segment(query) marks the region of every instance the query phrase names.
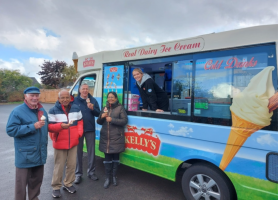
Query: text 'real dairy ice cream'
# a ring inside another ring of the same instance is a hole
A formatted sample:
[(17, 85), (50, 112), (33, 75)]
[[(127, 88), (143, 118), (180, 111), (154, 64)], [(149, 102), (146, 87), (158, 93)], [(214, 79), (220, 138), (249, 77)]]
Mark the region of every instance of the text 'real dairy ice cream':
[(272, 72), (275, 68), (273, 66), (269, 66), (264, 69), (259, 73), (253, 77), (247, 87), (233, 98), (233, 102), (230, 109), (234, 114), (243, 119), (258, 125), (263, 126), (269, 126), (273, 112), (269, 113), (269, 109), (268, 106), (269, 102), (269, 98), (275, 94), (275, 90), (273, 86), (272, 77)]

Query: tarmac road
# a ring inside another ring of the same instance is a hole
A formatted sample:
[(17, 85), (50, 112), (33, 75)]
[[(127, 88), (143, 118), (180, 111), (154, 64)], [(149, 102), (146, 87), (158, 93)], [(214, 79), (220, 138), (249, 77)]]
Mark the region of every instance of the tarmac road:
[[(105, 175), (104, 174), (103, 159), (99, 157), (96, 157), (96, 173), (99, 178), (99, 181), (93, 181), (83, 175), (83, 180), (79, 185), (75, 185), (77, 190), (76, 194), (69, 194), (68, 192), (61, 190), (62, 197), (59, 199), (76, 200), (145, 200), (184, 200), (185, 198), (182, 192), (180, 181), (174, 182), (156, 176), (127, 166), (121, 165), (118, 171), (118, 175), (119, 185), (115, 187), (112, 185), (107, 189), (103, 188), (104, 179)], [(0, 105), (0, 174), (1, 180), (0, 200), (10, 200), (14, 199), (15, 170), (14, 159), (14, 150), (13, 139), (6, 134), (6, 125), (10, 112), (18, 105), (15, 104), (11, 105)], [(51, 182), (54, 162), (52, 142), (49, 138), (48, 155), (44, 170), (44, 177), (39, 198), (41, 200), (53, 200), (52, 195)], [(83, 171), (86, 172), (87, 160), (87, 155), (84, 153), (83, 162)], [(43, 105), (47, 112), (55, 104), (43, 104)]]

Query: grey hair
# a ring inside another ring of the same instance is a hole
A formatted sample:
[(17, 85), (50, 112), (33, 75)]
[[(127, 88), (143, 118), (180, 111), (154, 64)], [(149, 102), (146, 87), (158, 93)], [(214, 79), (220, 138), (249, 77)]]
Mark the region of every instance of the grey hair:
[(69, 91), (65, 89), (61, 89), (63, 90), (59, 91), (58, 96), (60, 99), (60, 94), (65, 91), (66, 92), (70, 95)]
[(83, 88), (82, 87), (82, 86), (87, 85), (88, 87), (90, 86), (86, 83), (82, 83), (79, 89)]
[(89, 85), (86, 83), (82, 83), (81, 86), (85, 85)]

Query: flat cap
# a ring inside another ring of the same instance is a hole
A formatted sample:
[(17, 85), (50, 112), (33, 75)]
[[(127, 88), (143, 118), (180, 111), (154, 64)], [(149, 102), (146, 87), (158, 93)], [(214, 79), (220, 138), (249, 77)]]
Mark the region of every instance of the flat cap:
[(24, 90), (24, 94), (31, 94), (29, 93), (34, 94), (40, 94), (40, 92), (39, 88), (32, 86), (33, 87), (29, 87)]

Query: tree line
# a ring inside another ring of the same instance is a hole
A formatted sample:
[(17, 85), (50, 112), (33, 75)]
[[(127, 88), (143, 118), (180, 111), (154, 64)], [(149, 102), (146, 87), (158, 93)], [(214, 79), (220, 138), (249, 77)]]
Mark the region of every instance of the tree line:
[(7, 101), (11, 102), (18, 101), (22, 101), (23, 97), (23, 92), (25, 88), (30, 86), (34, 86), (45, 89), (56, 89), (66, 87), (74, 83), (78, 76), (78, 74), (75, 70), (73, 65), (68, 66), (66, 62), (57, 60), (53, 62), (49, 61), (44, 61), (44, 63), (40, 66), (41, 70), (37, 74), (41, 76), (41, 84), (36, 84), (34, 85), (32, 79), (25, 75), (21, 74), (19, 70), (0, 69), (0, 101)]

